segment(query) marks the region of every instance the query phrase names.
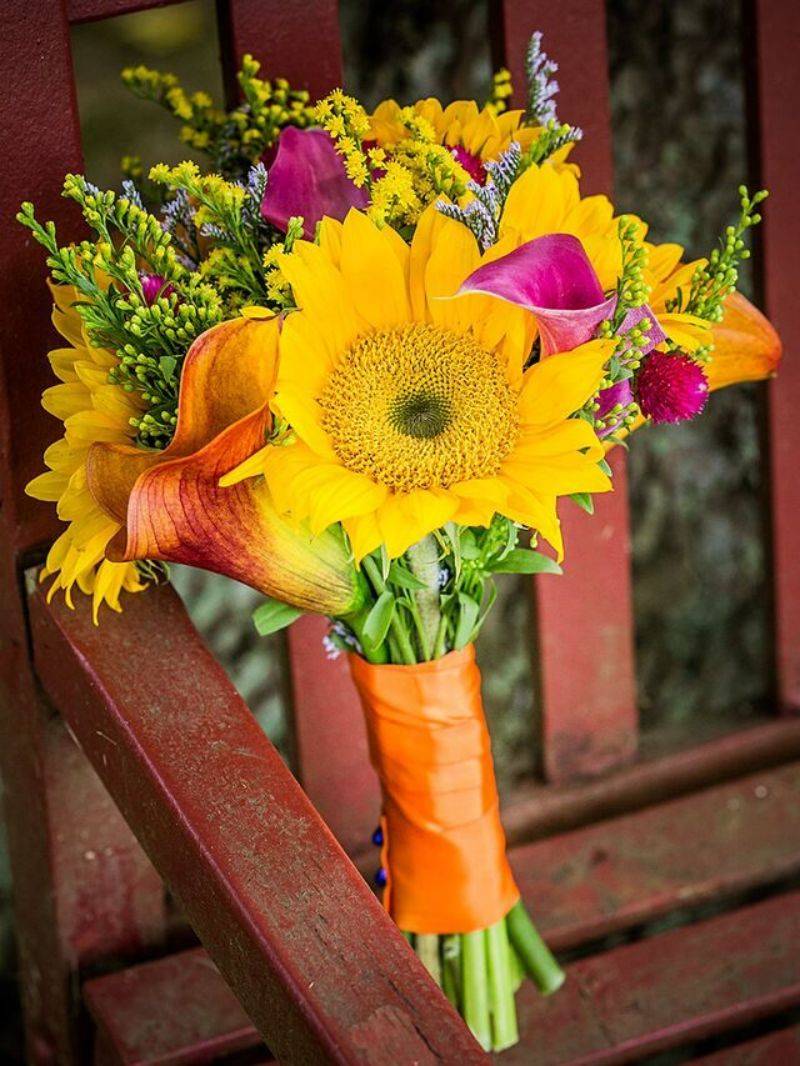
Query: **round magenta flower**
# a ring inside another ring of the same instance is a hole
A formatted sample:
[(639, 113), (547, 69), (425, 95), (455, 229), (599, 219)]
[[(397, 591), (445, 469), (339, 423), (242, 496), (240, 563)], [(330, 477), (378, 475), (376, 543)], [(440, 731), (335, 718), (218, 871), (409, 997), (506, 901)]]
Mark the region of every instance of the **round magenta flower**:
[(643, 415), (656, 423), (676, 423), (693, 418), (703, 410), (707, 401), (709, 388), (708, 380), (704, 370), (685, 353), (678, 351), (667, 352), (654, 351), (646, 359), (637, 377), (636, 386), (637, 400)]

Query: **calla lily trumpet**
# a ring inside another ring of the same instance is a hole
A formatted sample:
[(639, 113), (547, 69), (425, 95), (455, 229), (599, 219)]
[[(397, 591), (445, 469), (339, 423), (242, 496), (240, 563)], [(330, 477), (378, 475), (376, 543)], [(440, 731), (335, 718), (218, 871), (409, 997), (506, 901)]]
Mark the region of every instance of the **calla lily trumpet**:
[[(616, 295), (605, 297), (599, 278), (579, 239), (567, 233), (557, 233), (528, 241), (512, 251), (481, 266), (465, 279), (456, 295), (479, 293), (499, 298), (527, 309), (534, 315), (539, 329), (542, 359), (557, 352), (570, 351), (591, 339), (601, 323), (613, 314), (617, 301)], [(647, 351), (666, 338), (653, 313), (647, 306), (629, 312), (622, 324), (622, 331), (628, 330), (647, 317), (650, 322)]]
[(219, 483), (222, 476), (262, 447), (271, 427), (269, 405), (277, 369), (279, 320), (241, 318), (221, 323), (198, 338), (187, 354), (182, 374), (176, 433), (164, 451), (147, 451), (131, 445), (95, 443), (87, 461), (87, 485), (102, 509), (122, 526), (107, 555), (120, 560), (151, 559), (188, 564), (232, 577), (270, 596), (306, 610), (344, 616), (360, 606), (361, 596), (354, 566), (341, 537), (332, 531), (314, 537), (279, 517), (264, 479), (251, 479), (223, 489)]

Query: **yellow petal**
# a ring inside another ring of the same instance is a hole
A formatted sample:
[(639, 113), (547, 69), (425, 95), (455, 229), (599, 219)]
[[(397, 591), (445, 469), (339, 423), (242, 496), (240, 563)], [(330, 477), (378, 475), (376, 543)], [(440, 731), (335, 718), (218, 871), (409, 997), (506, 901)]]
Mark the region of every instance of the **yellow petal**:
[(615, 340), (593, 340), (569, 352), (555, 354), (526, 371), (520, 396), (519, 409), (522, 426), (546, 426), (564, 419), (579, 409), (597, 392), (604, 375), (604, 368), (614, 350)]
[(352, 209), (346, 217), (343, 228), (342, 257), (342, 274), (358, 314), (378, 330), (385, 330), (406, 323), (410, 316), (409, 297), (404, 269), (395, 250), (395, 242), (363, 213)]

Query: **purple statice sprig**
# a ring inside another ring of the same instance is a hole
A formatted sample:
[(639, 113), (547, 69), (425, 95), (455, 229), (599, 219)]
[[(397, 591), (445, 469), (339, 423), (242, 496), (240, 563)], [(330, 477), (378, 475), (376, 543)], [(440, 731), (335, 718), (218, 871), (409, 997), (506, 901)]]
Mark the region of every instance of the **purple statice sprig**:
[(436, 207), (442, 214), (463, 224), (473, 233), (482, 251), (486, 250), (498, 240), (499, 224), (507, 197), (520, 171), (522, 156), (520, 145), (513, 141), (497, 160), (485, 163), (486, 180), (483, 185), (471, 180), (466, 187), (474, 198), (463, 206), (443, 200), (437, 202)]
[(527, 48), (525, 66), (528, 89), (528, 98), (526, 116), (530, 122), (545, 126), (551, 122), (557, 123), (556, 97), (559, 91), (559, 85), (554, 76), (558, 70), (558, 64), (549, 58), (542, 48), (542, 31), (536, 31), (532, 35)]

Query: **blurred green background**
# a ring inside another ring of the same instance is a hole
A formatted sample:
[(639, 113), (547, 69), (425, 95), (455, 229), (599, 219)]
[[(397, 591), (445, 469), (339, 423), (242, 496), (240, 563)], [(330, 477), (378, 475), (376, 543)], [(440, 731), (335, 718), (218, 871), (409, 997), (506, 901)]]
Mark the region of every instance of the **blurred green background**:
[[(709, 411), (693, 425), (642, 432), (632, 443), (630, 462), (639, 700), (646, 746), (661, 744), (665, 736), (700, 738), (763, 714), (769, 695), (769, 632), (760, 427), (763, 396), (760, 386), (741, 386), (714, 397)], [(707, 251), (736, 208), (736, 187), (747, 178), (741, 13), (739, 0), (676, 0), (658, 5), (642, 0), (609, 0), (608, 13), (617, 203), (620, 210), (634, 210), (650, 222), (653, 239), (680, 241), (691, 258)], [(122, 154), (140, 153), (146, 166), (159, 160), (176, 161), (187, 156), (171, 118), (126, 94), (118, 79), (121, 67), (138, 61), (175, 72), (190, 89), (202, 88), (221, 98), (214, 7), (204, 0), (75, 28), (73, 43), (88, 176), (97, 183), (117, 186)], [(341, 0), (347, 88), (370, 106), (389, 94), (407, 102), (425, 95), (485, 98), (491, 74), (485, 3), (474, 0)], [(228, 581), (175, 567), (174, 580), (202, 632), (276, 744), (287, 750), (286, 673), (281, 639), (258, 640), (248, 618), (259, 597)], [(527, 582), (508, 579), (481, 642), (481, 657), (493, 667), (485, 672), (486, 697), (502, 790), (535, 771), (536, 755)], [(8, 869), (0, 840), (0, 973), (3, 979), (0, 1013), (0, 1062), (15, 1055)], [(279, 57), (259, 56), (268, 74), (281, 74)]]

